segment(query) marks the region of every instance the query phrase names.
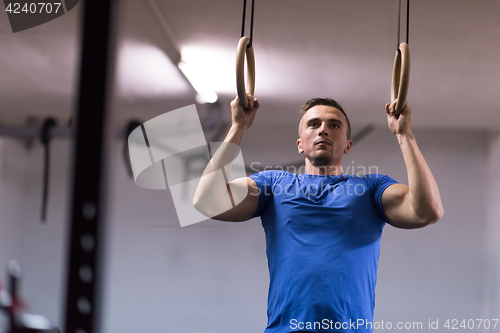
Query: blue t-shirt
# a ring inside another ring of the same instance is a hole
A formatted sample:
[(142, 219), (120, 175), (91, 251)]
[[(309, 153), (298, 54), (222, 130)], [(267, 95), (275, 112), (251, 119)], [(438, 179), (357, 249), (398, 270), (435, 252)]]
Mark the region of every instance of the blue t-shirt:
[(373, 174), (361, 177), (345, 175), (335, 176), (297, 175), (282, 171), (271, 170), (258, 173), (251, 176), (259, 187), (259, 204), (254, 216), (261, 217), (266, 236), (266, 250), (270, 275), (268, 303), (268, 324), (264, 333), (281, 333), (298, 331), (327, 332), (372, 332), (373, 314), (375, 303), (375, 288), (382, 230), (387, 219), (382, 206), (382, 195), (385, 189), (397, 181), (387, 176)]

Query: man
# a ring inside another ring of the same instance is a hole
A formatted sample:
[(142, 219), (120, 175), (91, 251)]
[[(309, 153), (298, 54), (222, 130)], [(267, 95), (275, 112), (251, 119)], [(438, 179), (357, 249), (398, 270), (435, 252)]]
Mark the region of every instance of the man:
[[(371, 332), (375, 299), (374, 295), (382, 229), (386, 222), (397, 228), (420, 228), (436, 222), (443, 216), (443, 209), (437, 183), (418, 148), (411, 130), (412, 110), (407, 104), (399, 116), (394, 113), (395, 103), (385, 105), (389, 128), (398, 139), (407, 169), (409, 185), (399, 184), (390, 177), (381, 175), (347, 176), (342, 173), (342, 159), (344, 154), (348, 154), (352, 146), (349, 121), (342, 107), (332, 99), (312, 99), (302, 109), (302, 117), (299, 126), (298, 152), (305, 155), (305, 174), (295, 175), (282, 171), (264, 171), (248, 177), (236, 179), (226, 186), (212, 177), (202, 177), (195, 194), (194, 205), (201, 212), (221, 221), (241, 221), (260, 216), (265, 230), (270, 277), (268, 305), (268, 323), (265, 333), (311, 332)], [(227, 146), (220, 149), (207, 167), (205, 174), (210, 174), (226, 165), (235, 152), (230, 147), (239, 145), (245, 132), (251, 125), (259, 106), (259, 101), (248, 96), (249, 109), (242, 109), (238, 97), (231, 102), (232, 126), (225, 140)], [(217, 205), (215, 198), (228, 191), (230, 196), (249, 192), (224, 213), (210, 215), (210, 209)]]

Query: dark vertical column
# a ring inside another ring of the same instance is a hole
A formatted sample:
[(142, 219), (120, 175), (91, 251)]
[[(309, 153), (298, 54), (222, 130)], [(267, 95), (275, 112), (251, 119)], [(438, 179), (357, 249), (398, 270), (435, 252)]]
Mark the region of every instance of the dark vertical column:
[(99, 264), (102, 257), (101, 241), (103, 236), (101, 232), (105, 216), (103, 211), (104, 193), (104, 158), (103, 154), (105, 146), (108, 95), (107, 91), (111, 65), (110, 54), (114, 54), (109, 46), (111, 33), (113, 0), (82, 0), (83, 10), (82, 43), (79, 93), (77, 107), (74, 149), (73, 172), (73, 184), (70, 216), (71, 220), (69, 243), (65, 322), (64, 333), (92, 333), (98, 331), (99, 299), (99, 289), (102, 278)]

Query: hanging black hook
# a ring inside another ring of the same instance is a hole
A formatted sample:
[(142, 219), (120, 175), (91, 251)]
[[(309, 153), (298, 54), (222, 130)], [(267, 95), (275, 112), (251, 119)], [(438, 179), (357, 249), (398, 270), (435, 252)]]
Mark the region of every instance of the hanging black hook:
[(50, 153), (49, 146), (51, 138), (50, 134), (51, 130), (57, 126), (56, 120), (52, 118), (47, 118), (42, 125), (40, 139), (44, 147), (44, 154), (45, 152), (44, 161), (44, 174), (43, 183), (42, 204), (41, 219), (44, 223), (46, 219), (47, 201), (48, 197), (49, 173), (49, 167)]
[(137, 120), (130, 120), (127, 125), (125, 129), (125, 135), (123, 147), (123, 156), (126, 169), (128, 174), (130, 178), (134, 178), (129, 152), (128, 143), (128, 139), (133, 130), (142, 125), (142, 123)]

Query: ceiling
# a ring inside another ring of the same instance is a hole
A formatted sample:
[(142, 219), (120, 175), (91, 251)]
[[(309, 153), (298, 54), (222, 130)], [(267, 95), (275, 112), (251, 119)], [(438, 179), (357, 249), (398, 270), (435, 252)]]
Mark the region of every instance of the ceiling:
[[(255, 0), (254, 46), (256, 62), (256, 94), (262, 105), (254, 124), (257, 128), (285, 130), (297, 126), (298, 108), (311, 97), (332, 97), (341, 103), (349, 115), (355, 131), (368, 124), (385, 126), (384, 104), (389, 102), (392, 67), (397, 41), (398, 0)], [(118, 51), (116, 64), (114, 109), (120, 119), (136, 117), (144, 121), (164, 112), (193, 103), (195, 92), (167, 57), (173, 41), (184, 57), (202, 55), (197, 61), (206, 69), (228, 118), (230, 100), (236, 95), (234, 65), (236, 47), (240, 37), (242, 1), (226, 0), (156, 0), (160, 10), (173, 32), (173, 40), (167, 36), (146, 0), (118, 1), (116, 32)], [(411, 54), (411, 76), (408, 100), (414, 111), (413, 122), (415, 127), (479, 129), (500, 129), (500, 0), (420, 0), (411, 2), (410, 42)], [(0, 14), (0, 122), (4, 124), (22, 124), (28, 116), (55, 115), (63, 119), (69, 118), (73, 108), (78, 78), (80, 3), (76, 8), (58, 19), (28, 30), (12, 34), (5, 11)]]

